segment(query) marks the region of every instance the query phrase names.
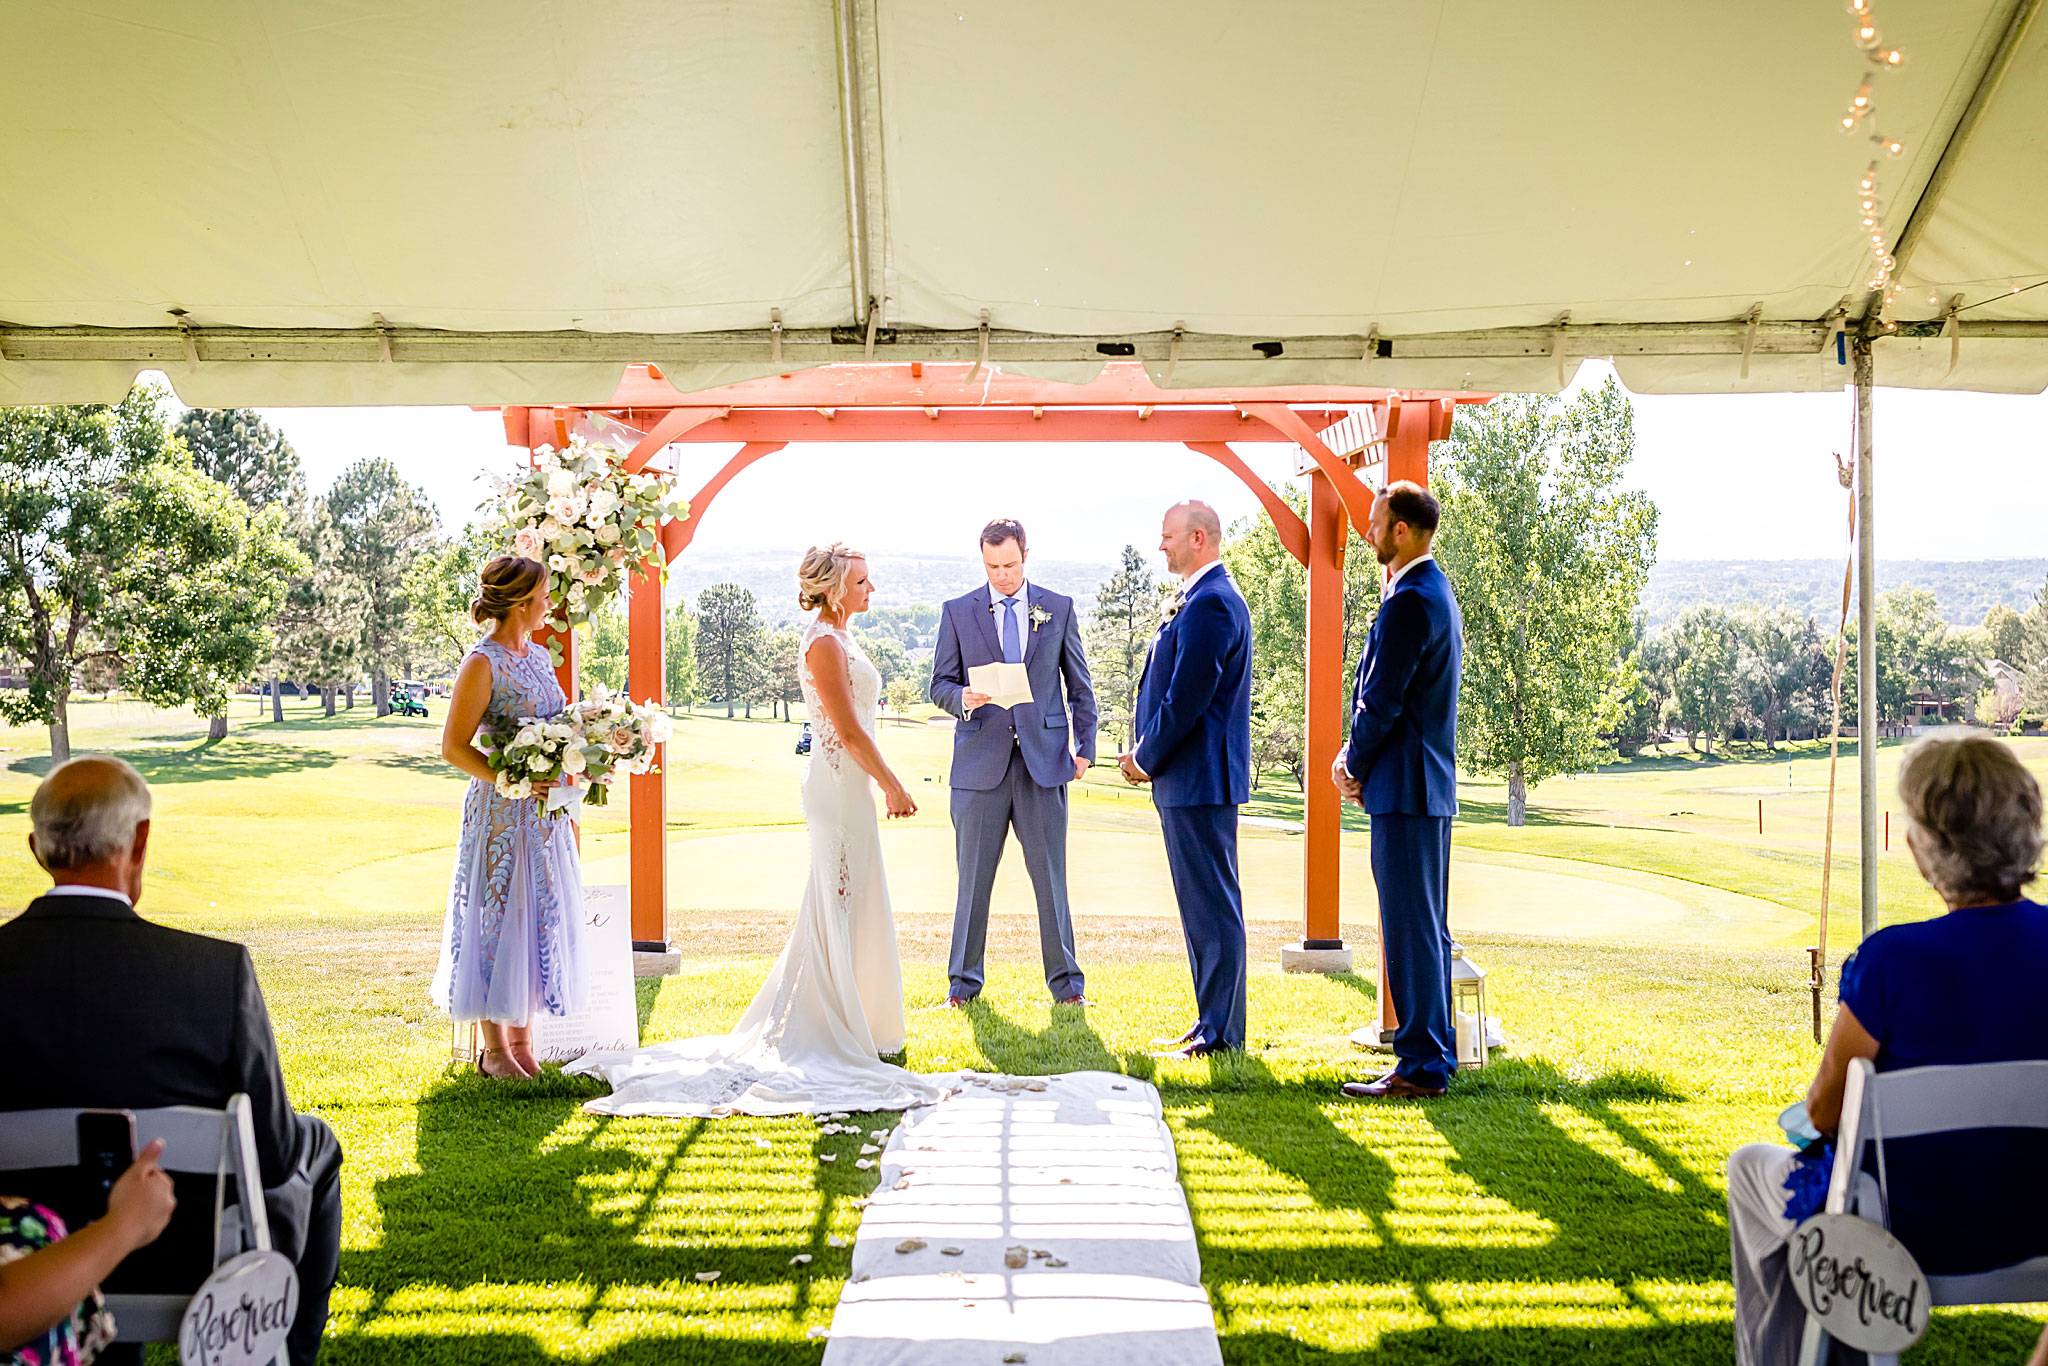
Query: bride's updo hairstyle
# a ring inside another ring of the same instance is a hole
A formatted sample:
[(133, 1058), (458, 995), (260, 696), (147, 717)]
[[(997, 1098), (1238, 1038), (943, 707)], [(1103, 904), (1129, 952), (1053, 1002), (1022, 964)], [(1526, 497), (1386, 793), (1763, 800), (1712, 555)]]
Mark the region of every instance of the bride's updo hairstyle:
[(486, 564), (480, 574), (480, 592), (470, 605), (471, 618), (479, 625), (504, 620), (545, 581), (547, 570), (535, 560), (509, 555), (495, 558)]
[(865, 559), (865, 554), (838, 541), (824, 546), (813, 546), (805, 552), (798, 571), (799, 605), (803, 611), (814, 611), (830, 606), (836, 609), (843, 595), (846, 577), (853, 561)]

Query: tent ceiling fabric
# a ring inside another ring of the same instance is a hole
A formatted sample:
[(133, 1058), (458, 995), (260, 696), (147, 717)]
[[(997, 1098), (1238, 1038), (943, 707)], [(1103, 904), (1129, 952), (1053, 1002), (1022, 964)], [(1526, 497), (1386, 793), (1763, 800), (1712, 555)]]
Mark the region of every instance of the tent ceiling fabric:
[[(164, 369), (187, 401), (210, 404), (602, 402), (629, 360), (653, 360), (684, 390), (866, 354), (860, 276), (878, 299), (876, 358), (973, 360), (984, 342), (1003, 369), (1081, 381), (1125, 345), (1164, 386), (1341, 383), (1442, 389), (1553, 390), (1584, 355), (1610, 355), (1632, 389), (1670, 392), (1839, 388), (1847, 379), (1827, 319), (1844, 306), (1854, 329), (1871, 267), (1851, 190), (1872, 148), (1834, 127), (1863, 67), (1839, 4), (1643, 5), (1640, 0), (1295, 2), (911, 0), (438, 0), (434, 3), (47, 0), (0, 8), (0, 49), (17, 56), (0, 91), (0, 403), (111, 400), (144, 368)], [(2033, 392), (2047, 383), (2048, 280), (2048, 23), (2033, 24), (2000, 67), (1999, 42), (2037, 0), (1884, 0), (1884, 36), (1909, 56), (1878, 88), (1882, 126), (1909, 150), (1883, 167), (1893, 236), (1918, 209), (1896, 333), (1877, 342), (1879, 383)], [(1928, 204), (1921, 200), (1987, 69), (2004, 74)], [(1965, 304), (1956, 359), (1939, 325), (1956, 294)]]

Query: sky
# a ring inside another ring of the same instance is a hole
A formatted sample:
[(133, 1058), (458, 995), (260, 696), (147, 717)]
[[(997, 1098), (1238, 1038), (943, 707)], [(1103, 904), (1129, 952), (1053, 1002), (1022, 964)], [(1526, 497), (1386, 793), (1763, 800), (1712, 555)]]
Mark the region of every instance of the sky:
[[(1113, 561), (1127, 542), (1152, 552), (1164, 506), (1190, 496), (1212, 502), (1227, 522), (1258, 511), (1253, 497), (1222, 468), (1178, 446), (902, 444), (793, 446), (742, 473), (720, 496), (693, 544), (693, 554), (786, 550), (837, 538), (877, 554), (973, 554), (979, 526), (999, 514), (1021, 519), (1043, 558)], [(1628, 482), (1650, 493), (1660, 510), (1660, 560), (1833, 558), (1843, 552), (1846, 503), (1830, 452), (1848, 453), (1850, 398), (1846, 393), (1635, 397), (1636, 451)], [(1875, 396), (1877, 547), (1880, 558), (1964, 560), (2048, 555), (2048, 397), (1880, 389)], [(519, 455), (505, 444), (498, 415), (451, 408), (263, 409), (294, 444), (316, 493), (358, 457), (384, 455), (433, 498), (451, 529), (470, 519), (482, 494), (479, 472), (509, 470)], [(692, 491), (719, 466), (729, 447), (684, 446), (681, 482)], [(1262, 476), (1289, 476), (1292, 447), (1247, 444), (1237, 448)], [(1596, 384), (1612, 370), (1589, 362), (1575, 382)]]

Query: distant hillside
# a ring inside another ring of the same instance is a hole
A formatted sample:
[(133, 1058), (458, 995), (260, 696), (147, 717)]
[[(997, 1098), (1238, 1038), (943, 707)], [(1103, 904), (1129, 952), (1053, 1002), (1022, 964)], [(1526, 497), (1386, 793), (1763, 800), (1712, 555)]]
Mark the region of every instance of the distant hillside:
[[(801, 615), (796, 604), (795, 570), (802, 551), (792, 550), (712, 556), (685, 554), (675, 565), (664, 595), (671, 604), (686, 595), (692, 603), (703, 589), (717, 582), (735, 582), (753, 592), (765, 621), (795, 622)], [(966, 556), (910, 556), (878, 553), (870, 556), (869, 566), (878, 588), (877, 607), (933, 606), (987, 582), (979, 559)], [(1076, 598), (1084, 611), (1091, 608), (1094, 590), (1116, 571), (1114, 564), (1032, 559), (1028, 566), (1031, 580)]]
[[(1681, 560), (1658, 563), (1652, 571), (1641, 602), (1652, 626), (1662, 625), (1696, 602), (1728, 607), (1753, 602), (1769, 606), (1784, 605), (1803, 615), (1830, 622), (1839, 612), (1843, 566), (1840, 560)], [(1933, 591), (1944, 619), (1956, 626), (1977, 625), (1994, 603), (2024, 611), (2048, 577), (2048, 558), (1963, 561), (1891, 560), (1879, 557), (1877, 580), (1881, 592), (1909, 585)]]

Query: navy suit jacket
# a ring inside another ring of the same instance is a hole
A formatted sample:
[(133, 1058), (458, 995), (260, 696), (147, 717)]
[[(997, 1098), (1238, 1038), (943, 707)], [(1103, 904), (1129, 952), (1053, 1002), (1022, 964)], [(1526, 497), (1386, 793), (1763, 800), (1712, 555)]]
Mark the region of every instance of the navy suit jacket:
[(1462, 663), (1462, 617), (1447, 577), (1432, 558), (1412, 567), (1380, 605), (1358, 667), (1345, 767), (1363, 786), (1363, 807), (1368, 813), (1451, 816), (1457, 812), (1455, 755), (1458, 693)]
[(985, 705), (968, 715), (961, 701), (970, 667), (1003, 661), (998, 627), (987, 585), (943, 604), (933, 663), (930, 700), (957, 718), (949, 786), (972, 790), (991, 791), (1003, 781), (1013, 748), (1021, 750), (1033, 782), (1047, 788), (1074, 781), (1074, 755), (1094, 761), (1098, 709), (1072, 598), (1026, 582), (1029, 608), (1042, 610), (1050, 619), (1034, 626), (1024, 602), (1018, 605), (1025, 664), (1034, 700), (1011, 709)]
[(1135, 762), (1151, 779), (1155, 806), (1242, 805), (1250, 793), (1251, 623), (1245, 600), (1222, 566), (1207, 571), (1188, 593), (1178, 613), (1161, 627), (1149, 651), (1135, 704)]

